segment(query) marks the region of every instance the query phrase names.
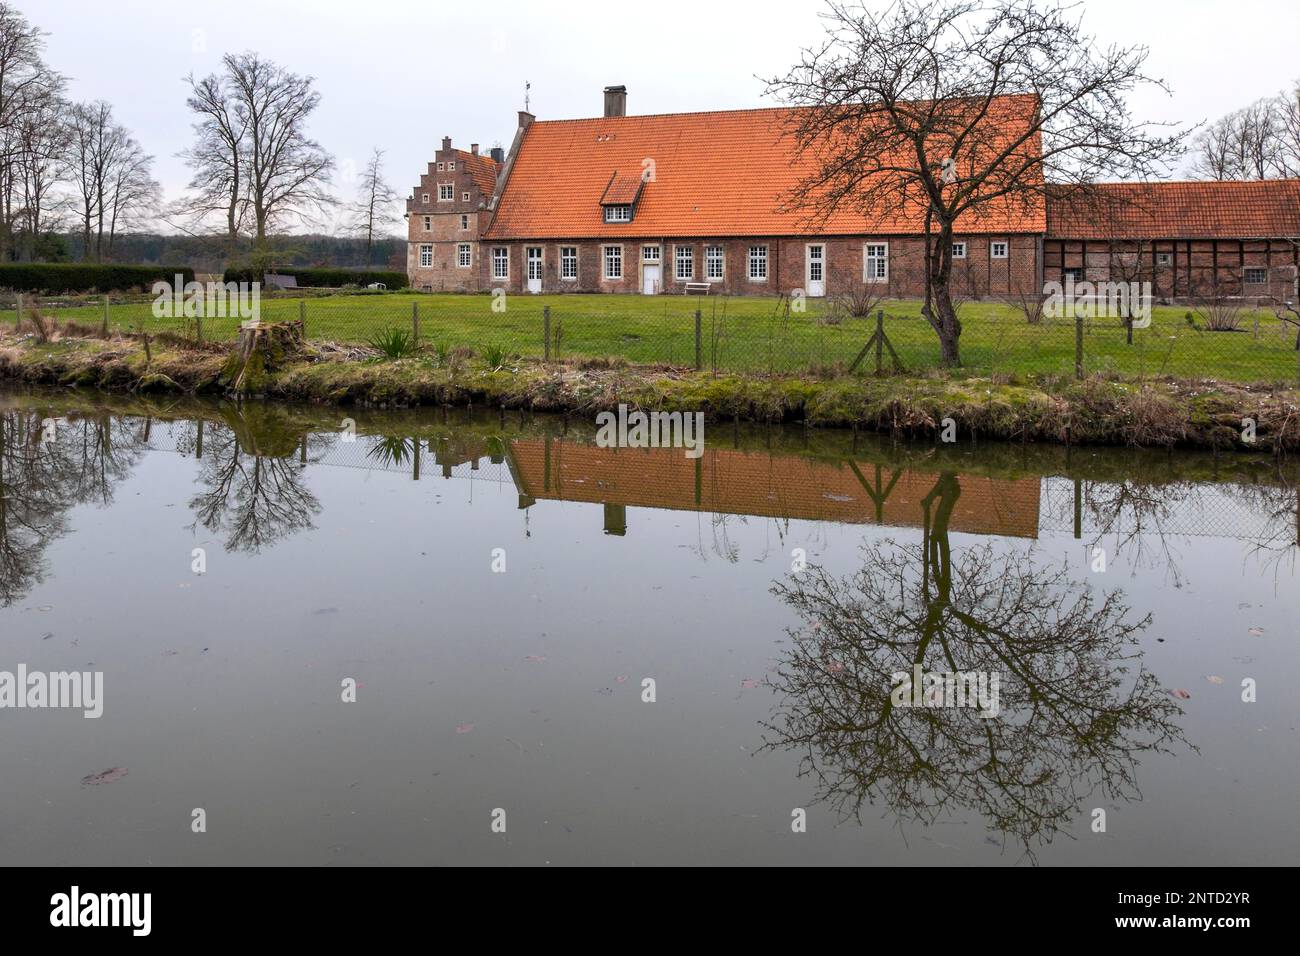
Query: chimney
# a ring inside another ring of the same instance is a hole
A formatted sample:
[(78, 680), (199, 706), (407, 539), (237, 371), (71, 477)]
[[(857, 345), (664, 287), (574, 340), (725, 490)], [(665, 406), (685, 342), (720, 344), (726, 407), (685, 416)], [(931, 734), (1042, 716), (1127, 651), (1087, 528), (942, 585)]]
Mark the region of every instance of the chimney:
[(501, 147), (493, 147), (490, 151), (491, 159), (498, 164), (504, 164), (504, 149)]
[(626, 115), (626, 107), (627, 91), (624, 85), (610, 86), (604, 88), (604, 117), (621, 117)]
[(525, 111), (518, 111), (518, 125), (519, 129), (524, 129), (534, 121), (535, 116), (529, 112)]
[(444, 137), (442, 140), (442, 152), (449, 152), (452, 147), (452, 141), (450, 137)]
[(475, 156), (479, 155), (479, 144), (475, 143), (471, 143), (471, 154)]

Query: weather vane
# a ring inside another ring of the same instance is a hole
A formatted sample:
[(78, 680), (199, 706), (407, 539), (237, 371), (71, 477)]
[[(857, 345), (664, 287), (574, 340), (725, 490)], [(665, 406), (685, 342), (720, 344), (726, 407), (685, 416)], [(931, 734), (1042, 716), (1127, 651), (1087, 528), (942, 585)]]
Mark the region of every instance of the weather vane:
[(525, 112), (530, 112), (530, 98), (529, 93), (531, 86), (530, 82), (526, 80), (525, 87)]

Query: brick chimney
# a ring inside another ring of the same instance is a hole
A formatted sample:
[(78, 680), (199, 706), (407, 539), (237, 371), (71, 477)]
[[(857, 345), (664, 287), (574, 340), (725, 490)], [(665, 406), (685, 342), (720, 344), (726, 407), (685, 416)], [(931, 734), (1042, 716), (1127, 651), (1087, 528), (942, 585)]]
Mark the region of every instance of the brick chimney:
[(524, 129), (534, 121), (535, 117), (532, 113), (520, 110), (522, 111), (518, 111), (518, 126), (520, 129)]
[(604, 117), (621, 117), (626, 115), (626, 107), (627, 91), (624, 85), (610, 86), (604, 88)]
[(445, 136), (442, 140), (442, 151), (447, 152), (451, 150), (452, 146), (452, 141), (450, 137)]
[(472, 155), (477, 156), (479, 153), (479, 144), (475, 143), (472, 143), (470, 149)]
[(490, 155), (493, 161), (499, 164), (504, 163), (504, 151), (502, 147), (493, 147), (490, 151)]

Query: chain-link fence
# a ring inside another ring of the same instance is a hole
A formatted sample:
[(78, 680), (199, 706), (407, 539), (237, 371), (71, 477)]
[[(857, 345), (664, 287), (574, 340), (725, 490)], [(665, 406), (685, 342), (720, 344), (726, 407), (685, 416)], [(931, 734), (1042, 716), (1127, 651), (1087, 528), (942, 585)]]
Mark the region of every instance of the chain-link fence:
[[(559, 361), (605, 359), (731, 374), (762, 375), (923, 374), (944, 368), (939, 338), (921, 314), (921, 302), (906, 300), (873, 302), (870, 309), (848, 309), (840, 300), (776, 297), (589, 295), (460, 295), (405, 292), (297, 297), (262, 295), (257, 313), (263, 322), (301, 321), (308, 340), (374, 347), (389, 354), (472, 355), (488, 358)], [(1299, 326), (1266, 308), (1237, 310), (1227, 321), (1179, 306), (1154, 307), (1149, 326), (1132, 328), (1115, 318), (1029, 318), (1011, 302), (980, 300), (961, 304), (960, 374), (1004, 377), (1114, 375), (1128, 379), (1168, 378), (1293, 385), (1300, 383)], [(218, 312), (208, 302), (207, 315), (174, 314), (150, 298), (43, 299), (30, 296), (0, 312), (0, 323), (35, 331), (37, 322), (54, 329), (71, 325), (91, 333), (168, 333), (189, 341), (232, 342), (245, 318), (234, 308)]]

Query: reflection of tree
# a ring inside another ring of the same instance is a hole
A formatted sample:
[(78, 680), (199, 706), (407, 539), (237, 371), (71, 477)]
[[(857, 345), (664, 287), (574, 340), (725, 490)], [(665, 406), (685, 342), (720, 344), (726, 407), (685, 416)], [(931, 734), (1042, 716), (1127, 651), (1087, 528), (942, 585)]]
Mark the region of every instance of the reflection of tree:
[[(962, 809), (978, 812), (990, 827), (1021, 843), (1029, 856), (1077, 816), (1083, 800), (1099, 789), (1112, 800), (1137, 796), (1134, 774), (1141, 753), (1165, 749), (1182, 735), (1173, 721), (1180, 711), (1141, 665), (1135, 639), (1150, 619), (1133, 622), (1116, 592), (1097, 601), (1090, 590), (1071, 589), (1064, 569), (1045, 570), (1034, 565), (1033, 553), (997, 553), (988, 545), (953, 552), (947, 526), (961, 489), (957, 476), (945, 472), (923, 500), (923, 540), (919, 546), (888, 542), (863, 548), (863, 568), (849, 580), (836, 580), (816, 565), (772, 589), (804, 619), (772, 681), (784, 698), (765, 727), (765, 745), (802, 751), (801, 773), (817, 780), (817, 798), (856, 818), (865, 802), (883, 801), (900, 819), (926, 822)], [(891, 700), (891, 673), (911, 672), (917, 663), (927, 672), (981, 672), (1000, 675), (1000, 715), (983, 719), (974, 708), (897, 706)]]
[(0, 607), (13, 604), (44, 578), (45, 570), (44, 552), (50, 543), (67, 531), (67, 512), (76, 505), (89, 502), (110, 503), (114, 486), (128, 474), (145, 446), (148, 420), (116, 418), (103, 415), (53, 421), (49, 431), (43, 426), (44, 416), (35, 409), (10, 409), (0, 412)]
[(258, 452), (263, 448), (284, 452), (299, 448), (299, 439), (256, 427), (261, 423), (230, 409), (226, 419), (237, 419), (228, 427), (210, 425), (206, 432), (204, 452), (197, 481), (204, 489), (190, 500), (197, 522), (211, 532), (225, 535), (226, 550), (256, 552), (282, 538), (313, 526), (312, 521), (322, 506), (302, 481), (306, 463), (292, 456), (274, 457)]

